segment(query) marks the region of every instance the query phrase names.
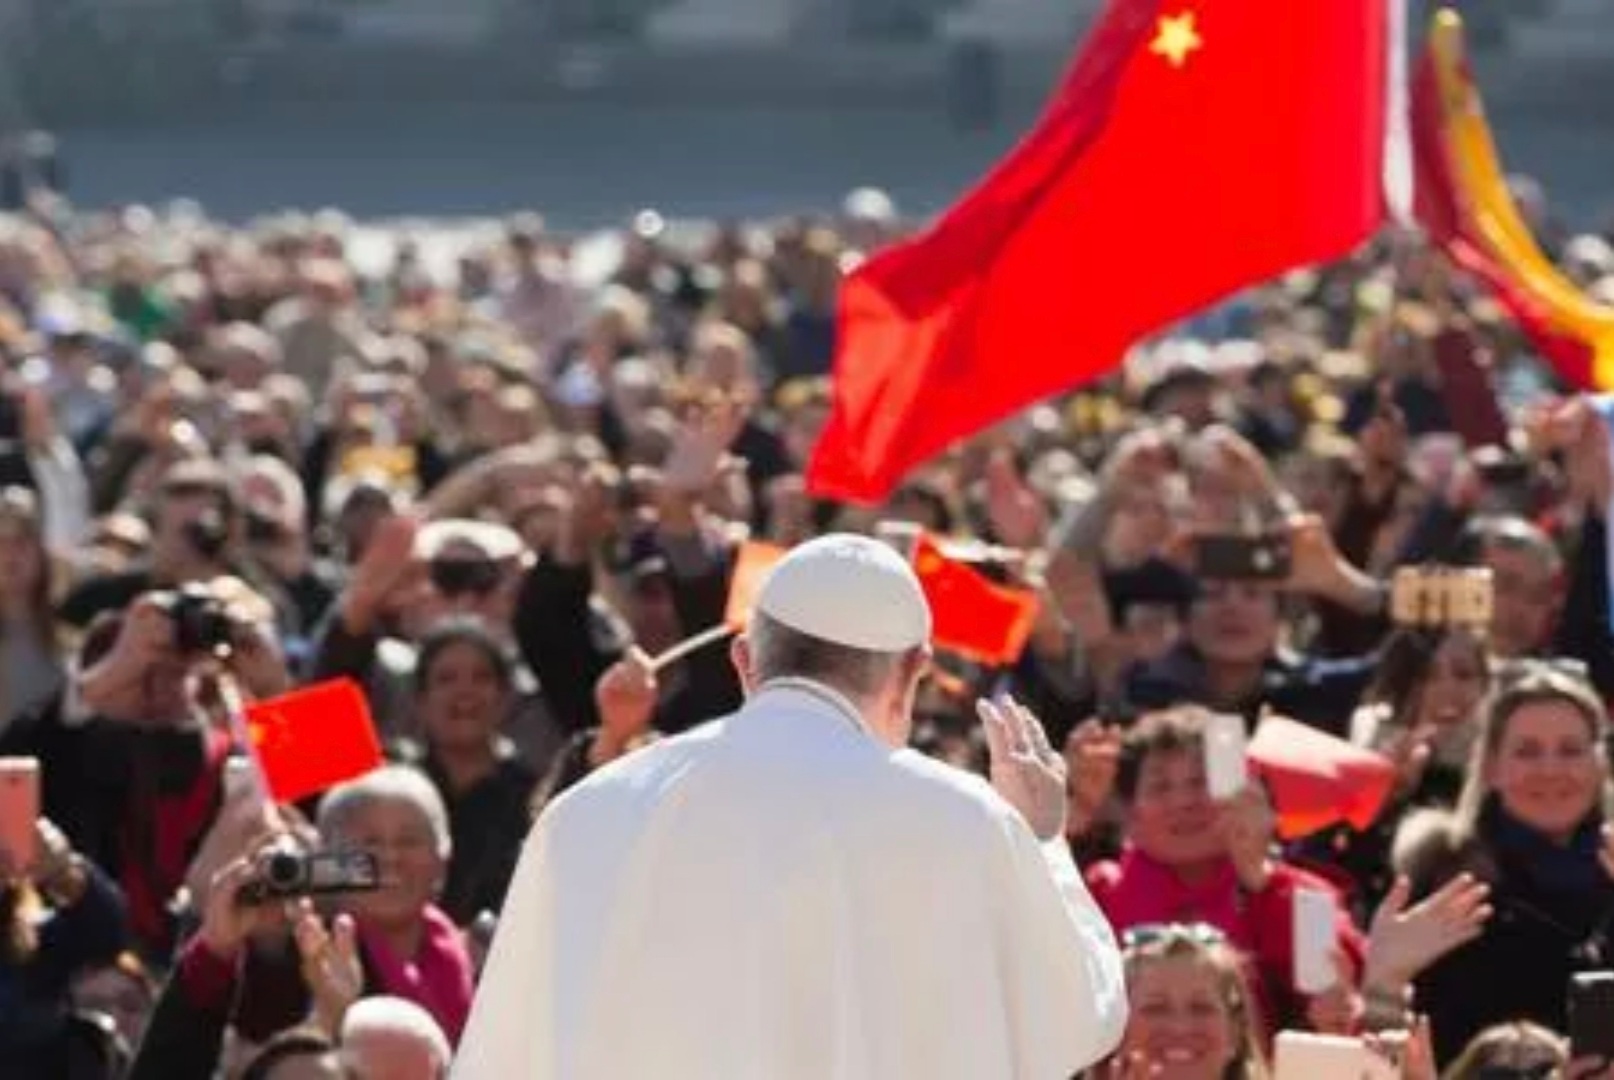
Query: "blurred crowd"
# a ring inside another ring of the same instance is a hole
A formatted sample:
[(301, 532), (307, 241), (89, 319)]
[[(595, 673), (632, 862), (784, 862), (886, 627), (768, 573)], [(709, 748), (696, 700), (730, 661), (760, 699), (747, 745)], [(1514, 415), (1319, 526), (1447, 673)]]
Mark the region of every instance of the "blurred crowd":
[[(1112, 378), (1016, 417), (917, 472), (880, 508), (833, 506), (809, 497), (803, 468), (829, 407), (837, 282), (858, 261), (908, 228), (886, 196), (858, 191), (839, 215), (677, 230), (647, 211), (619, 232), (609, 274), (580, 275), (578, 242), (522, 215), (445, 267), (403, 231), (380, 270), (354, 259), (354, 224), (333, 213), (229, 226), (194, 213), (77, 211), (44, 198), (0, 224), (0, 756), (36, 758), (43, 788), (32, 861), (0, 865), (0, 1059), (13, 1077), (444, 1076), (528, 824), (544, 803), (609, 761), (734, 708), (741, 691), (722, 647), (658, 668), (648, 658), (723, 621), (736, 546), (904, 521), (950, 541), (989, 576), (1037, 590), (1042, 613), (1023, 658), (1000, 670), (941, 655), (920, 706), (917, 748), (969, 769), (983, 765), (974, 698), (1007, 690), (1032, 706), (1067, 750), (1072, 845), (1126, 947), (1134, 1017), (1121, 1053), (1096, 1076), (1262, 1077), (1284, 1029), (1399, 1039), (1408, 1077), (1555, 1076), (1568, 1065), (1566, 986), (1614, 961), (1614, 874), (1606, 702), (1614, 691), (1606, 520), (1613, 484), (1608, 433), (1590, 400), (1561, 388), (1498, 310), (1410, 236), (1388, 237), (1351, 260), (1258, 288), (1132, 354)], [(1279, 843), (1261, 786), (1217, 802), (1208, 793), (1202, 744), (1211, 714), (1288, 717), (1388, 756), (1397, 786), (1376, 823)], [(266, 806), (226, 722), (233, 689), (254, 700), (338, 676), (361, 683), (391, 763), (299, 806)], [(373, 852), (382, 887), (287, 903), (252, 899), (271, 862), (289, 853)], [(1399, 567), (1488, 567), (1490, 618), (1397, 619), (1388, 582)], [(1336, 902), (1340, 946), (1332, 989), (1304, 994), (1293, 975), (1293, 893), (1323, 889)], [(1520, 189), (1541, 235), (1577, 280), (1614, 304), (1612, 237), (1565, 234), (1539, 191)]]

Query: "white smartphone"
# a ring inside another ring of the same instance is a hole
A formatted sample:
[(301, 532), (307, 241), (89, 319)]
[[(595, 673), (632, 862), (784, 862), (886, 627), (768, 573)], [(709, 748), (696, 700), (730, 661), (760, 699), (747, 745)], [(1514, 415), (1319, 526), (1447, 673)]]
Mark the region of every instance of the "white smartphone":
[(1305, 995), (1320, 994), (1332, 988), (1339, 981), (1332, 957), (1338, 946), (1338, 911), (1333, 895), (1319, 890), (1301, 888), (1293, 892), (1294, 974), (1296, 988)]
[(1400, 1080), (1401, 1071), (1398, 1063), (1374, 1051), (1359, 1039), (1286, 1030), (1278, 1035), (1275, 1042), (1274, 1067), (1274, 1080)]
[(38, 858), (36, 825), (40, 812), (40, 766), (37, 758), (0, 758), (0, 850), (4, 851), (13, 867), (20, 870), (31, 867)]
[(1244, 789), (1248, 780), (1246, 723), (1240, 715), (1214, 714), (1208, 720), (1204, 737), (1204, 749), (1207, 790), (1211, 798), (1219, 801), (1233, 797)]

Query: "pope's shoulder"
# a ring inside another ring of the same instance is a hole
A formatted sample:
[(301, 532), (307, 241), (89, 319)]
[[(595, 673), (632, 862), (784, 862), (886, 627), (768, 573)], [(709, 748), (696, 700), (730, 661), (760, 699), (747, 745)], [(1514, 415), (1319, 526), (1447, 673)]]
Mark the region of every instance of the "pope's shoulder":
[[(834, 756), (832, 769), (801, 768), (791, 771), (790, 782), (769, 792), (778, 798), (786, 797), (783, 786), (824, 791), (826, 795), (851, 805), (867, 799), (898, 803), (948, 818), (957, 827), (963, 817), (998, 826), (1018, 815), (983, 777), (909, 749), (893, 751), (867, 740), (846, 746), (846, 753)], [(594, 813), (609, 806), (641, 802), (722, 755), (725, 736), (736, 717), (729, 716), (655, 742), (600, 768), (548, 805), (544, 816), (563, 819), (579, 812)]]

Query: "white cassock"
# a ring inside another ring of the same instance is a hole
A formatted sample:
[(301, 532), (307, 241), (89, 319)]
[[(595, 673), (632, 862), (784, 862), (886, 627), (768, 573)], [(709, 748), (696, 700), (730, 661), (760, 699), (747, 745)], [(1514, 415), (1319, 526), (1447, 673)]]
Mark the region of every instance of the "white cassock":
[(465, 1080), (1063, 1080), (1113, 1049), (1127, 1019), (1123, 971), (1114, 935), (1088, 893), (1063, 842), (1040, 845), (1022, 818), (984, 780), (909, 751), (892, 752), (817, 693), (767, 687), (736, 715), (632, 754), (589, 778), (547, 808), (526, 842), (453, 1075)]

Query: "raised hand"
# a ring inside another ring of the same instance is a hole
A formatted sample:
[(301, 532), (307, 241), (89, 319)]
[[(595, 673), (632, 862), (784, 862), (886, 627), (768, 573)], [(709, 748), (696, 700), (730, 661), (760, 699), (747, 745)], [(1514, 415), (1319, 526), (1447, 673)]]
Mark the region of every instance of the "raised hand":
[(1045, 842), (1064, 835), (1067, 811), (1067, 768), (1064, 758), (1052, 749), (1042, 725), (1032, 713), (1008, 696), (995, 701), (980, 699), (977, 710), (985, 731), (990, 755), (990, 777), (993, 786), (1002, 797), (1019, 811), (1037, 837)]
[(330, 930), (307, 899), (300, 903), (294, 931), (303, 976), (311, 991), (316, 1019), (322, 1028), (334, 1037), (340, 1032), (342, 1021), (349, 1007), (362, 996), (364, 977), (354, 922), (350, 914), (337, 915)]
[(1365, 983), (1385, 993), (1396, 993), (1443, 956), (1479, 936), (1492, 912), (1489, 886), (1464, 873), (1414, 907), (1407, 908), (1412, 888), (1407, 878), (1399, 877), (1372, 919), (1367, 950)]
[(591, 759), (598, 766), (626, 752), (649, 728), (658, 701), (658, 682), (651, 658), (636, 646), (629, 649), (628, 654), (605, 671), (595, 685), (595, 700), (602, 722), (591, 753)]
[(418, 565), (414, 548), (420, 527), (413, 517), (397, 515), (379, 521), (353, 574), (342, 601), (343, 624), (350, 633), (361, 634), (370, 632), (377, 617), (382, 614), (395, 590)]
[(1252, 784), (1218, 806), (1218, 826), (1241, 885), (1250, 892), (1259, 892), (1267, 886), (1271, 868), (1269, 856), (1275, 828), (1275, 816), (1264, 790), (1259, 784)]
[(1079, 828), (1089, 826), (1110, 799), (1118, 770), (1122, 741), (1120, 730), (1091, 718), (1073, 730), (1064, 747), (1064, 754), (1068, 769), (1071, 824)]
[(984, 482), (986, 507), (992, 527), (998, 541), (1003, 544), (1023, 549), (1031, 549), (1042, 545), (1048, 530), (1048, 515), (1046, 506), (1020, 475), (1012, 456), (1006, 451), (997, 451), (986, 462)]

